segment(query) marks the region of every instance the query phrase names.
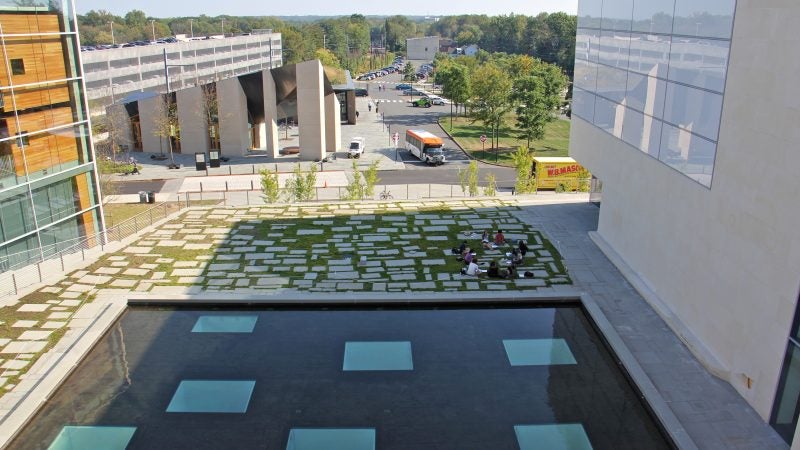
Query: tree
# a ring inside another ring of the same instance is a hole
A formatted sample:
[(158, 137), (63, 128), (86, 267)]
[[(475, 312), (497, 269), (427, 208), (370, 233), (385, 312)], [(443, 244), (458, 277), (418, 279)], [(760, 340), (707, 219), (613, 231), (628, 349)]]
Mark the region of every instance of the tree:
[(323, 48), (315, 50), (315, 58), (320, 60), (323, 66), (337, 68), (341, 68), (340, 62), (336, 55), (331, 51)]
[(508, 75), (491, 62), (483, 65), (476, 70), (472, 77), (472, 89), (475, 100), (472, 110), (473, 121), (481, 121), (491, 129), (492, 141), (492, 148), (495, 148), (495, 140), (504, 116), (508, 110), (512, 84)]
[(416, 79), (416, 70), (412, 63), (408, 62), (404, 67), (403, 76), (404, 74), (403, 79), (406, 81), (415, 81)]
[(497, 192), (497, 187), (496, 178), (493, 172), (486, 175), (486, 186), (484, 189), (484, 196), (495, 196)]
[(279, 176), (277, 171), (270, 171), (266, 169), (262, 169), (259, 173), (261, 177), (261, 184), (264, 198), (267, 203), (276, 203), (280, 196)]
[(152, 114), (151, 119), (153, 123), (153, 132), (154, 136), (159, 137), (161, 140), (166, 139), (168, 144), (168, 149), (171, 162), (170, 168), (178, 167), (175, 163), (173, 152), (173, 139), (179, 140), (180, 132), (177, 114), (177, 107), (172, 94), (165, 94), (160, 95)]
[(134, 9), (128, 12), (125, 16), (125, 24), (130, 27), (139, 27), (143, 26), (147, 24), (147, 16), (143, 11)]
[(566, 79), (555, 66), (545, 63), (540, 63), (534, 71), (535, 75), (524, 76), (515, 80), (512, 98), (516, 104), (517, 126), (520, 132), (519, 137), (526, 139), (526, 146), (530, 147), (530, 140), (543, 138), (546, 124), (554, 120), (553, 111), (561, 104), (561, 93), (566, 83)]
[(478, 162), (472, 159), (469, 164), (467, 171), (467, 182), (469, 190), (469, 195), (472, 197), (478, 195), (479, 191), (478, 185), (479, 175)]
[(533, 156), (526, 147), (520, 146), (514, 154), (512, 154), (512, 159), (516, 172), (515, 193), (522, 194), (532, 192), (535, 188), (536, 185), (534, 176), (532, 172)]
[(352, 181), (346, 187), (346, 192), (344, 196), (344, 200), (361, 200), (373, 197), (375, 186), (380, 180), (378, 176), (378, 161), (372, 162), (364, 172), (359, 171), (356, 160), (352, 160), (352, 166), (353, 170), (352, 175)]
[(220, 149), (219, 140), (219, 106), (216, 88), (216, 83), (212, 82), (201, 86), (200, 109), (196, 111), (206, 124), (208, 149)]
[(291, 178), (286, 183), (286, 188), (290, 199), (297, 202), (308, 201), (314, 198), (316, 183), (316, 175), (318, 170), (317, 165), (313, 164), (310, 166), (310, 170), (304, 174), (302, 171), (301, 165), (298, 163)]

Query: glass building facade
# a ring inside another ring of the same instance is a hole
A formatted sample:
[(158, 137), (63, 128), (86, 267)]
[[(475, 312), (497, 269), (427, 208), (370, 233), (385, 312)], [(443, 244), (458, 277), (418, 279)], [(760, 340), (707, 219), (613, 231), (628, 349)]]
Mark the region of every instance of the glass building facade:
[(24, 2), (0, 0), (0, 111), (0, 270), (5, 270), (47, 257), (81, 242), (103, 230), (93, 153), (82, 78), (75, 11), (72, 1)]
[(735, 0), (579, 0), (574, 85), (573, 114), (710, 188), (714, 167), (731, 38)]

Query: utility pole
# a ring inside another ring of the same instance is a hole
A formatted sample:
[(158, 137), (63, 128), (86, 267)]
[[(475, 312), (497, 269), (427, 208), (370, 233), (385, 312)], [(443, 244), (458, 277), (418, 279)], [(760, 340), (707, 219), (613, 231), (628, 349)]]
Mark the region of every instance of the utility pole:
[(156, 40), (156, 36), (155, 33), (154, 24), (155, 20), (151, 19), (150, 22), (151, 22), (152, 34), (153, 38), (153, 42), (157, 41)]
[(115, 45), (115, 40), (114, 36), (113, 23), (115, 22), (111, 21), (110, 22), (111, 33), (112, 41), (112, 45)]
[(224, 28), (224, 18), (222, 18), (221, 21), (222, 34), (224, 38), (225, 33)]
[(194, 37), (193, 32), (193, 19), (190, 18), (190, 33), (192, 38)]

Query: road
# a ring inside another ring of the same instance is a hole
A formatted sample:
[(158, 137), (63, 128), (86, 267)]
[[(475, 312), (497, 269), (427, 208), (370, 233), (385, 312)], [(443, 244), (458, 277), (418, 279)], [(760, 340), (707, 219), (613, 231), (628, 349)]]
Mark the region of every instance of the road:
[[(426, 130), (442, 137), (444, 144), (444, 153), (448, 162), (443, 166), (434, 167), (424, 164), (405, 150), (399, 150), (398, 157), (406, 163), (406, 170), (381, 173), (382, 183), (389, 184), (424, 183), (435, 183), (458, 184), (458, 168), (464, 168), (469, 159), (438, 124), (439, 117), (450, 115), (450, 105), (441, 105), (424, 108), (413, 107), (410, 103), (411, 97), (402, 95), (394, 87), (401, 82), (400, 75), (395, 73), (369, 82), (359, 82), (363, 87), (367, 87), (371, 98), (380, 103), (378, 105), (391, 132), (398, 132), (402, 137), (409, 128)], [(479, 163), (482, 178), (489, 172), (494, 173), (499, 187), (510, 189), (514, 184), (516, 176), (514, 169)], [(385, 90), (378, 90), (378, 85), (385, 86)]]

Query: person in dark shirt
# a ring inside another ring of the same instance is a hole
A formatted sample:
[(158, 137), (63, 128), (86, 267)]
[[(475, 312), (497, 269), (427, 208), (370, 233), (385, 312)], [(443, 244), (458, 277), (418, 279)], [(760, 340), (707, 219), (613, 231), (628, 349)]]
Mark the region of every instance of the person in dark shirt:
[(519, 240), (518, 243), (518, 249), (522, 256), (525, 256), (529, 249), (525, 242), (523, 240)]
[(490, 278), (501, 278), (501, 276), (496, 262), (492, 261), (487, 271), (487, 276)]

